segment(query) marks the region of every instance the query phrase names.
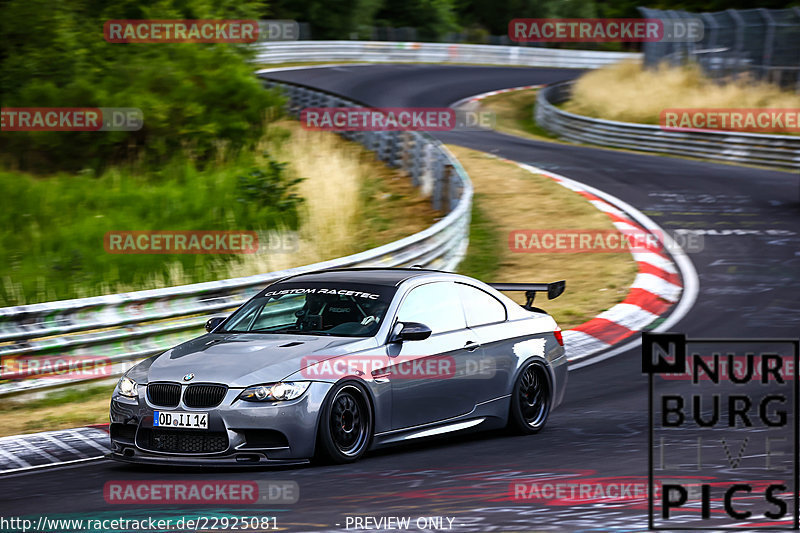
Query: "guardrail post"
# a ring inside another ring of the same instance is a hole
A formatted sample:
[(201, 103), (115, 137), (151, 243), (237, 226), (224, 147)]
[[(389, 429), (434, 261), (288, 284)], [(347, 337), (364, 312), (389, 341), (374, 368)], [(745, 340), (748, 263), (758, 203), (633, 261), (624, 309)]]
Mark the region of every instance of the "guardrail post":
[(438, 156), (434, 156), (433, 165), (433, 200), (432, 200), (434, 209), (438, 210), (442, 210), (443, 187), (444, 177), (444, 164)]
[(411, 134), (413, 140), (412, 163), (412, 170), (411, 174), (413, 186), (418, 187), (420, 184), (420, 178), (422, 174), (424, 166), (422, 146), (424, 145), (421, 137), (418, 133)]
[(410, 151), (412, 147), (412, 137), (410, 132), (406, 131), (401, 133), (399, 141), (402, 144), (400, 154), (400, 165), (403, 170), (411, 175), (411, 155)]
[(457, 203), (458, 197), (457, 195), (458, 191), (456, 185), (457, 174), (454, 165), (448, 162), (444, 166), (444, 181), (446, 192), (446, 196), (448, 200), (447, 205), (447, 212), (452, 211)]

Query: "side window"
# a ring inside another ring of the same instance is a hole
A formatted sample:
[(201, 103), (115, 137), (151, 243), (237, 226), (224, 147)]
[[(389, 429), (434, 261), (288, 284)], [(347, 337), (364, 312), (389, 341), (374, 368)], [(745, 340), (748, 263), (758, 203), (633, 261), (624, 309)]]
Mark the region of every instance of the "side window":
[(462, 310), (459, 301), (458, 293), (454, 283), (450, 282), (436, 282), (413, 288), (403, 301), (397, 314), (398, 320), (402, 322), (418, 322), (426, 325), (435, 333), (451, 331), (465, 328), (466, 326)]
[(495, 298), (487, 293), (481, 290), (465, 284), (457, 284), (466, 317), (467, 325), (471, 327), (500, 322), (506, 320), (507, 316), (505, 306)]

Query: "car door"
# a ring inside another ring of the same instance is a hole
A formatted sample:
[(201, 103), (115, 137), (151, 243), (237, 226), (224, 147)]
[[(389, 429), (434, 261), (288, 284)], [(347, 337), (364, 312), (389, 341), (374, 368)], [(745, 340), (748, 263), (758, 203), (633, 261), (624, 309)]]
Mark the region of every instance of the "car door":
[(411, 289), (401, 303), (396, 316), (396, 322), (419, 322), (429, 327), (433, 333), (427, 339), (397, 343), (387, 346), (391, 362), (389, 367), (380, 375), (391, 382), (392, 398), (392, 427), (397, 429), (425, 424), (458, 416), (470, 412), (475, 404), (474, 396), (465, 380), (467, 359), (480, 355), (480, 348), (473, 333), (466, 328), (466, 322), (454, 282), (432, 282)]
[(467, 326), (474, 335), (482, 350), (481, 358), (470, 366), (469, 376), (472, 388), (478, 403), (487, 401), (508, 394), (508, 383), (516, 366), (514, 343), (518, 341), (512, 337), (518, 333), (514, 326), (507, 322), (507, 311), (505, 305), (492, 295), (477, 287), (462, 283), (456, 283), (464, 310)]

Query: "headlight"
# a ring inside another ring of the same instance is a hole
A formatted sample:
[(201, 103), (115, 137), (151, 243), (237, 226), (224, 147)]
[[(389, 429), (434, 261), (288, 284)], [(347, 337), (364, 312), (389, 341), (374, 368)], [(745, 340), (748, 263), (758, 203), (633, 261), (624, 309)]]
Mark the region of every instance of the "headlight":
[(121, 395), (128, 397), (134, 398), (138, 397), (138, 385), (136, 382), (125, 376), (123, 376), (120, 380), (118, 384), (119, 391)]
[(304, 393), (309, 387), (311, 382), (281, 382), (272, 384), (251, 386), (244, 390), (239, 399), (246, 401), (256, 402), (263, 401), (283, 401), (296, 399)]

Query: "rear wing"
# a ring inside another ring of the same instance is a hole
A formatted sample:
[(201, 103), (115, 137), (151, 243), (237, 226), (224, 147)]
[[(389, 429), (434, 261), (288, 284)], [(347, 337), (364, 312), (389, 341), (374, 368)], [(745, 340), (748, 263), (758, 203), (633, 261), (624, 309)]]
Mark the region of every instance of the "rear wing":
[(563, 293), (565, 289), (565, 280), (548, 283), (488, 283), (491, 287), (499, 291), (524, 291), (527, 301), (523, 307), (529, 310), (534, 310), (532, 305), (537, 292), (546, 292), (549, 300), (555, 299)]

